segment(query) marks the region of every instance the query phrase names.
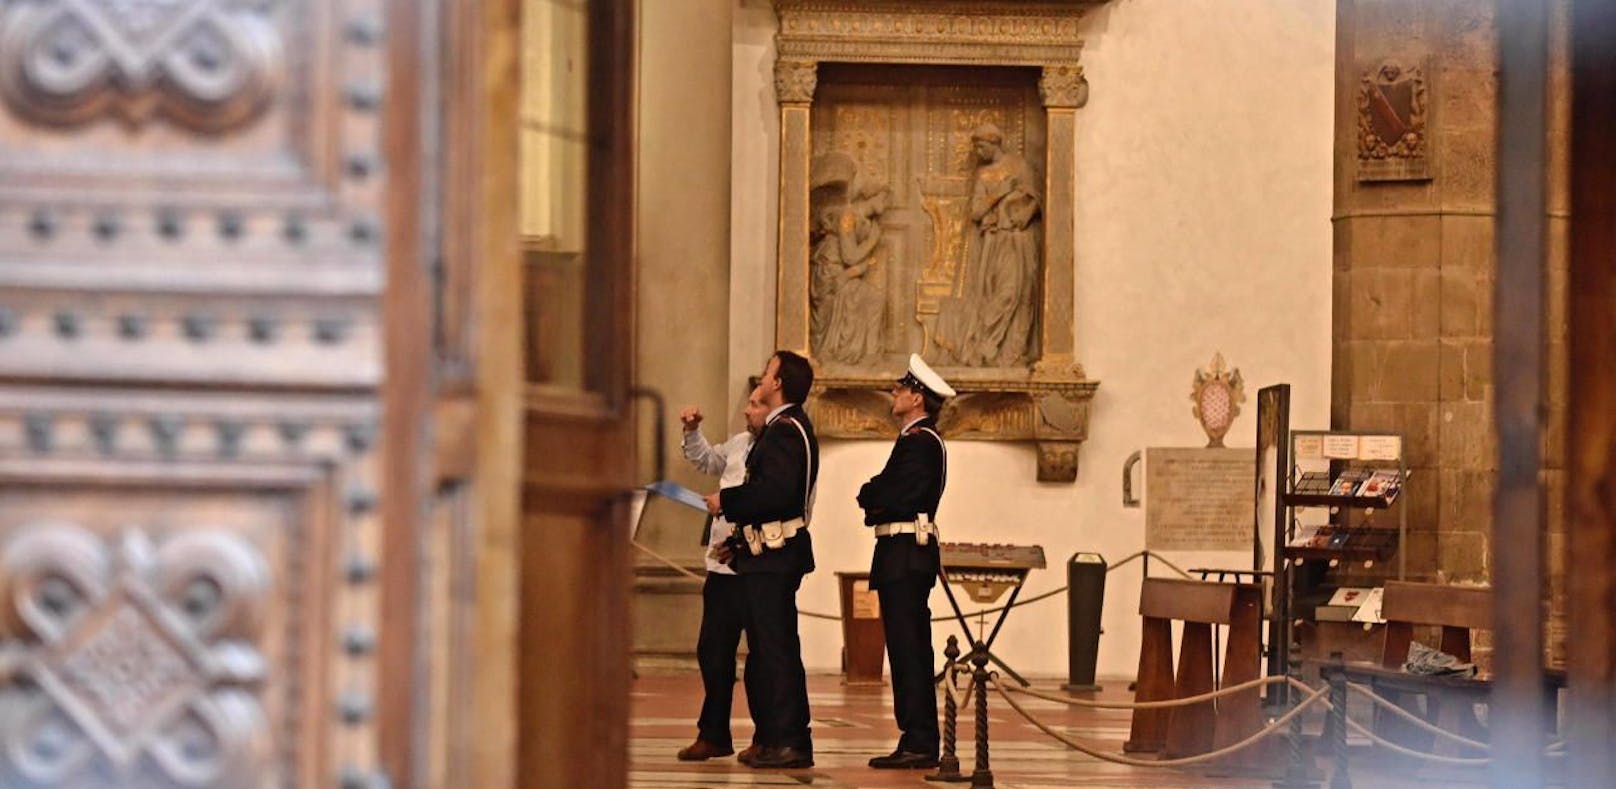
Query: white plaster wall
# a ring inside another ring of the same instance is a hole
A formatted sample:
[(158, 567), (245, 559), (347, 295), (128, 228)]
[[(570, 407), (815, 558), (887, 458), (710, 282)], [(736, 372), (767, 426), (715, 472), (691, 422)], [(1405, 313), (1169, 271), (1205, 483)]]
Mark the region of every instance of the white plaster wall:
[[(1334, 3), (1324, 0), (1114, 0), (1086, 18), (1083, 62), (1092, 87), (1089, 105), (1078, 112), (1076, 229), (1077, 348), (1088, 375), (1101, 382), (1076, 484), (1038, 484), (1031, 445), (951, 442), (951, 484), (940, 515), (947, 536), (957, 540), (1041, 544), (1054, 566), (1029, 580), (1028, 595), (1064, 584), (1064, 561), (1075, 551), (1097, 551), (1114, 561), (1143, 547), (1143, 510), (1121, 507), (1120, 468), (1128, 454), (1145, 446), (1201, 446), (1205, 442), (1188, 400), (1193, 373), (1219, 351), (1243, 373), (1250, 399), (1227, 441), (1233, 447), (1253, 444), (1256, 388), (1281, 381), (1293, 384), (1293, 428), (1324, 427), (1328, 423), (1331, 315), (1331, 230)], [(773, 13), (759, 0), (744, 0), (735, 15), (732, 239), (731, 384), (736, 397), (772, 347), (778, 128), (772, 96)], [(881, 467), (889, 447), (881, 442), (825, 442), (814, 533), (819, 570), (805, 581), (798, 603), (807, 610), (835, 611), (835, 571), (867, 568), (871, 542), (852, 498), (860, 484)], [(1058, 598), (1013, 611), (994, 651), (1022, 672), (1062, 677), (1067, 669), (1065, 601)], [(1100, 676), (1131, 676), (1138, 660), (1138, 562), (1115, 573), (1108, 583), (1099, 669)], [(804, 659), (811, 670), (839, 670), (841, 641), (838, 623), (804, 619)], [(1178, 564), (1249, 567), (1250, 553), (1202, 554), (1168, 553)], [(948, 610), (940, 589), (932, 598), (934, 614)], [(938, 625), (938, 646), (955, 628)]]

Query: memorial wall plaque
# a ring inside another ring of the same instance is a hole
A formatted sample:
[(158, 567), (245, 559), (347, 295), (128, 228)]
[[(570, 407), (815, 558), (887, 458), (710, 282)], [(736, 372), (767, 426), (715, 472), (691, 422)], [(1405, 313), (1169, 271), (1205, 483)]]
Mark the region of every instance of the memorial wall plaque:
[(1255, 473), (1252, 448), (1146, 448), (1145, 453), (1145, 475), (1146, 547), (1151, 550), (1251, 550)]

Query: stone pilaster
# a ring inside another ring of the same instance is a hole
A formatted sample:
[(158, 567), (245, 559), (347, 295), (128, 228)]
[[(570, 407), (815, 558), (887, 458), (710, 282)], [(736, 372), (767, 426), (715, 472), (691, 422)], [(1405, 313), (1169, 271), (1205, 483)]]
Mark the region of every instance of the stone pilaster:
[[(1035, 367), (1041, 375), (1083, 377), (1075, 357), (1074, 285), (1075, 271), (1075, 178), (1046, 176), (1044, 209), (1043, 213), (1045, 254), (1042, 289), (1040, 355)], [(1087, 101), (1088, 85), (1080, 64), (1063, 63), (1044, 66), (1039, 87), (1046, 113), (1048, 144), (1048, 173), (1070, 173), (1075, 170), (1076, 112)]]

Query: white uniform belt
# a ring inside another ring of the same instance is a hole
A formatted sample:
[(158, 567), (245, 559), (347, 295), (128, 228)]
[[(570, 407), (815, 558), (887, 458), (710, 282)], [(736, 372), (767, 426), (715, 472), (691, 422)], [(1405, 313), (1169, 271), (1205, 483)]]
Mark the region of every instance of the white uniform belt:
[(784, 521), (775, 521), (753, 526), (743, 526), (741, 532), (751, 554), (759, 555), (765, 550), (776, 550), (783, 547), (786, 541), (796, 536), (799, 531), (805, 530), (806, 526), (803, 518), (796, 518)]
[(916, 534), (916, 541), (921, 545), (925, 545), (930, 537), (938, 534), (937, 525), (928, 518), (923, 517), (914, 521), (897, 522), (878, 524), (873, 527), (877, 538), (887, 537), (902, 534)]

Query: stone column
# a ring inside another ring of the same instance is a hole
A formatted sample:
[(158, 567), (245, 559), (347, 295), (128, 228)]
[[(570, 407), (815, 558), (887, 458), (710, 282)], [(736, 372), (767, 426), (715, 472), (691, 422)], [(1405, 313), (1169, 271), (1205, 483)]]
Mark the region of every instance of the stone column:
[[(1341, 429), (1394, 431), (1403, 434), (1412, 477), (1404, 492), (1410, 533), (1402, 551), (1410, 580), (1485, 581), (1490, 575), (1491, 503), (1497, 466), (1492, 371), (1497, 85), (1496, 3), (1486, 0), (1458, 0), (1438, 6), (1416, 0), (1342, 0), (1337, 7), (1335, 248), (1332, 425)], [(1552, 3), (1555, 34), (1550, 78), (1548, 303), (1549, 347), (1549, 425), (1545, 441), (1544, 474), (1549, 490), (1550, 601), (1561, 600), (1566, 368), (1566, 114), (1570, 103), (1564, 54), (1564, 3)], [(1369, 121), (1365, 88), (1387, 63), (1421, 72), (1430, 113), (1425, 136), (1430, 176), (1422, 180), (1371, 180), (1361, 177), (1360, 147)], [(1554, 603), (1549, 642), (1557, 645), (1562, 616)]]
[(808, 354), (809, 348), (809, 178), (811, 151), (810, 108), (817, 81), (817, 62), (779, 59), (775, 66), (776, 95), (780, 106), (780, 224), (778, 236), (778, 266), (776, 340), (780, 347)]
[(1081, 66), (1074, 63), (1057, 63), (1043, 67), (1039, 88), (1046, 111), (1048, 157), (1043, 212), (1045, 246), (1042, 291), (1040, 355), (1035, 367), (1040, 377), (1083, 378), (1075, 358), (1074, 289), (1075, 223), (1075, 135), (1076, 111), (1087, 102), (1088, 86)]
[[(702, 428), (715, 443), (728, 436), (733, 398), (728, 390), (732, 77), (732, 0), (663, 0), (641, 4), (637, 233), (638, 243), (636, 382), (663, 393), (667, 407), (663, 462), (669, 478), (702, 492), (716, 489), (718, 480), (699, 474), (681, 458), (677, 412), (683, 405), (699, 405), (708, 417)], [(696, 626), (700, 612), (699, 584), (637, 553), (634, 648), (637, 662), (692, 664)], [(700, 567), (703, 551), (699, 543), (700, 514), (667, 501), (655, 501), (648, 504), (638, 535), (639, 541), (686, 566)], [(638, 436), (641, 479), (653, 476), (654, 445), (649, 405), (641, 404)]]

